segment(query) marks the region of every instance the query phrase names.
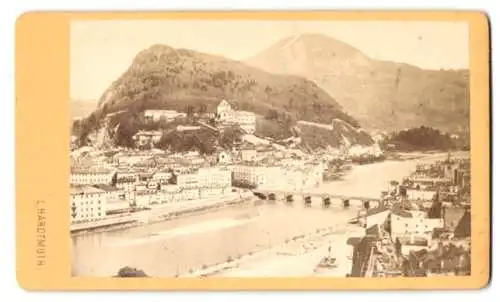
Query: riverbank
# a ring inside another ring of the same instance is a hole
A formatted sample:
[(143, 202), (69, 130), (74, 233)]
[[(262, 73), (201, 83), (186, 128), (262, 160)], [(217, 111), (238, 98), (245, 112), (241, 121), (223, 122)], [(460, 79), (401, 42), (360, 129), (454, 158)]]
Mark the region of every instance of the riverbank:
[[(327, 228), (317, 229), (315, 233), (301, 234), (293, 237), (286, 240), (282, 243), (237, 257), (229, 259), (225, 262), (201, 268), (191, 272), (177, 276), (181, 278), (232, 277), (283, 277), (323, 275), (334, 276), (344, 276), (349, 273), (351, 268), (350, 255), (352, 253), (346, 243), (349, 237), (360, 236), (364, 234), (365, 229), (342, 222)], [(334, 248), (335, 252), (332, 256), (337, 257), (338, 267), (326, 271), (317, 272), (315, 269), (321, 258), (327, 255), (330, 247)]]
[[(149, 276), (162, 277), (179, 276), (183, 277), (268, 276), (345, 276), (345, 272), (350, 269), (349, 250), (353, 248), (345, 243), (348, 236), (357, 237), (354, 229), (346, 224), (349, 219), (356, 216), (360, 208), (356, 207), (344, 208), (340, 205), (332, 204), (329, 208), (325, 208), (319, 203), (313, 203), (311, 207), (306, 207), (301, 201), (289, 204), (276, 200), (275, 202), (263, 201), (222, 207), (217, 209), (180, 215), (174, 219), (111, 232), (90, 233), (72, 237), (72, 276), (99, 277), (108, 277), (116, 274), (119, 269), (126, 266), (135, 267), (145, 271)], [(446, 154), (425, 156), (417, 160), (399, 161), (387, 161), (365, 165), (357, 165), (339, 181), (327, 182), (314, 189), (318, 192), (345, 195), (353, 195), (379, 198), (381, 191), (386, 190), (391, 180), (400, 180), (414, 170), (418, 163), (446, 158)], [(323, 269), (319, 272), (313, 272), (316, 265), (327, 253), (330, 242), (332, 246), (332, 256), (338, 259), (339, 267), (335, 270)], [(316, 239), (316, 231), (327, 232), (331, 227), (337, 230)]]
[(252, 196), (243, 196), (239, 195), (230, 197), (204, 200), (185, 201), (174, 204), (153, 206), (150, 210), (139, 211), (134, 213), (120, 215), (117, 217), (113, 217), (98, 221), (82, 224), (78, 224), (72, 225), (70, 231), (72, 236), (76, 236), (84, 234), (122, 230), (136, 227), (147, 224), (148, 225), (176, 219), (194, 214), (198, 214), (210, 211), (215, 211), (225, 207), (253, 201), (257, 199)]

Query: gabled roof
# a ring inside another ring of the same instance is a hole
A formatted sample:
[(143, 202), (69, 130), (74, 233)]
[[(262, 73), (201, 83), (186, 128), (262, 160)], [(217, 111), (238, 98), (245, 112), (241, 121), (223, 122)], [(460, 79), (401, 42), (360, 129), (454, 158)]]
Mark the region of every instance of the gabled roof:
[(365, 215), (367, 217), (375, 215), (381, 213), (385, 211), (389, 211), (389, 208), (388, 208), (384, 206), (379, 206), (381, 207), (372, 208), (368, 209)]
[(456, 229), (455, 227), (454, 236), (456, 238), (466, 238), (471, 236), (471, 214), (469, 210), (465, 211), (462, 217), (458, 223)]
[(219, 104), (218, 106), (230, 106), (230, 105), (224, 98)]
[(379, 226), (378, 224), (374, 224), (365, 230), (366, 235), (369, 236), (373, 236), (378, 237), (379, 233)]

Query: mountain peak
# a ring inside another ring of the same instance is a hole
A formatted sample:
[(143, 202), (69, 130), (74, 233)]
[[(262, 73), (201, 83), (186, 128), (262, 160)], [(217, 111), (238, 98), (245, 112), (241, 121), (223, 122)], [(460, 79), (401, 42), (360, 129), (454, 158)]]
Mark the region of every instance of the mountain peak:
[(366, 127), (386, 129), (404, 128), (424, 124), (440, 128), (456, 128), (457, 122), (467, 116), (468, 106), (464, 100), (466, 96), (467, 79), (464, 72), (450, 71), (429, 71), (405, 64), (375, 60), (370, 58), (354, 47), (327, 35), (307, 33), (284, 38), (247, 61), (250, 65), (274, 73), (302, 76), (314, 82), (330, 94), (346, 111), (350, 113)]
[(291, 51), (300, 51), (315, 57), (338, 58), (362, 57), (367, 58), (359, 50), (343, 42), (325, 34), (311, 33), (296, 34), (298, 35), (289, 36), (272, 45), (261, 53), (262, 54), (273, 52), (280, 52), (288, 50)]
[(359, 50), (347, 44), (329, 36), (323, 34), (309, 33), (305, 33), (287, 37), (279, 41), (246, 61), (250, 65), (276, 73), (301, 75), (309, 78), (320, 69), (322, 73), (330, 74), (334, 74), (340, 70), (350, 73), (366, 72), (372, 69), (372, 60), (366, 56)]

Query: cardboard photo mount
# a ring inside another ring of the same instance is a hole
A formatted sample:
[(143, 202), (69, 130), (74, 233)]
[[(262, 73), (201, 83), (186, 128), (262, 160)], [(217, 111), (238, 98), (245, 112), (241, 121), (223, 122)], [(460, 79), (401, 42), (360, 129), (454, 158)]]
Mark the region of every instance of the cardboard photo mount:
[[(27, 290), (179, 290), (187, 291), (208, 290), (369, 290), (414, 289), (424, 290), (439, 289), (477, 289), (487, 286), (490, 278), (490, 87), (489, 27), (487, 16), (481, 12), (453, 11), (281, 11), (235, 12), (158, 12), (122, 13), (104, 12), (31, 12), (21, 15), (16, 22), (15, 60), (16, 202), (16, 275), (20, 286)], [(222, 278), (193, 279), (147, 278), (97, 278), (71, 277), (70, 271), (69, 204), (69, 105), (69, 57), (70, 21), (78, 20), (169, 20), (173, 19), (196, 20), (339, 20), (420, 21), (463, 21), (469, 24), (471, 165), (472, 185), (472, 276), (408, 278)]]

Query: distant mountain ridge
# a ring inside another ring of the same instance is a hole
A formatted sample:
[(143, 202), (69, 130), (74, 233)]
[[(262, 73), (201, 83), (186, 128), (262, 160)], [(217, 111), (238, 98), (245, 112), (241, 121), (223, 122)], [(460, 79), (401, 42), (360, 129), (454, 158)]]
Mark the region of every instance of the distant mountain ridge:
[(282, 39), (244, 62), (273, 73), (298, 75), (314, 81), (318, 86), (326, 90), (339, 104), (366, 128), (389, 130), (398, 130), (425, 125), (435, 127), (445, 131), (467, 131), (469, 120), (469, 105), (468, 98), (469, 70), (426, 70), (407, 64), (375, 60), (370, 58), (354, 47), (328, 36), (319, 34), (303, 34)]
[(200, 107), (211, 112), (222, 99), (234, 100), (235, 107), (241, 110), (248, 110), (264, 116), (271, 110), (277, 110), (280, 115), (286, 115), (293, 119), (301, 119), (329, 123), (335, 118), (343, 120), (354, 126), (358, 126), (357, 121), (347, 114), (329, 94), (314, 83), (302, 77), (291, 75), (276, 75), (234, 60), (185, 49), (177, 49), (164, 45), (154, 45), (136, 55), (130, 66), (103, 94), (99, 101), (99, 110), (108, 112), (124, 109), (139, 112), (149, 108), (166, 108), (184, 111), (188, 105), (196, 110)]

